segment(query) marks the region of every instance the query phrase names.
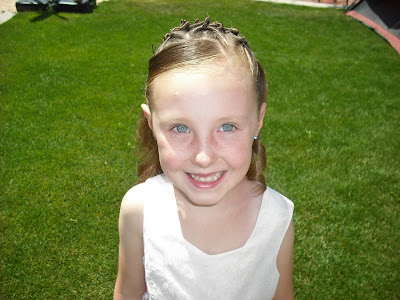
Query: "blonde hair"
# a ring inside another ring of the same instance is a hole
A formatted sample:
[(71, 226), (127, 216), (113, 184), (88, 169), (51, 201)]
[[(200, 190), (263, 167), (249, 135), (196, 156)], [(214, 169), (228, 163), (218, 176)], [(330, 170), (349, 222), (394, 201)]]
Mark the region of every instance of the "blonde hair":
[[(253, 80), (258, 102), (258, 109), (260, 110), (262, 103), (266, 102), (267, 92), (267, 86), (265, 73), (261, 65), (256, 59), (245, 38), (239, 36), (239, 31), (234, 28), (227, 28), (218, 22), (211, 23), (208, 17), (202, 22), (196, 19), (194, 23), (182, 20), (180, 26), (174, 28), (164, 36), (163, 41), (149, 61), (149, 70), (146, 85), (145, 94), (148, 106), (152, 109), (152, 83), (159, 76), (171, 70), (192, 66), (196, 66), (214, 61), (235, 60), (236, 65), (248, 70)], [(138, 166), (138, 183), (143, 182), (147, 179), (163, 172), (159, 160), (157, 145), (146, 118), (143, 114), (138, 122), (137, 139), (139, 147)], [(266, 191), (266, 184), (263, 174), (266, 164), (265, 148), (258, 138), (253, 141), (252, 152), (252, 160), (247, 175), (247, 179), (256, 181), (261, 184), (260, 192)]]

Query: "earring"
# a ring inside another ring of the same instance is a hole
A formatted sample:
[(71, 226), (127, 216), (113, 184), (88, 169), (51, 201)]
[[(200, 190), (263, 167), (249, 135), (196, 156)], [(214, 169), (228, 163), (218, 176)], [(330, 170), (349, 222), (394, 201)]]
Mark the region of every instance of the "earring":
[(257, 140), (258, 138), (258, 136), (254, 136), (254, 140)]

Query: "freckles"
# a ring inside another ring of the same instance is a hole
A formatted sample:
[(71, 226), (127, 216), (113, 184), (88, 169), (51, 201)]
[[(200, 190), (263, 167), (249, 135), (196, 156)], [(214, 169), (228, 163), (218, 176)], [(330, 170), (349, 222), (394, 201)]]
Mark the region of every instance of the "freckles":
[(166, 147), (159, 147), (159, 154), (160, 162), (162, 166), (165, 166), (171, 169), (175, 169), (179, 168), (184, 160), (184, 153), (185, 153), (184, 149), (180, 148)]
[(252, 155), (252, 146), (247, 144), (248, 143), (233, 143), (235, 144), (226, 145), (223, 150), (226, 156), (229, 157), (230, 162), (235, 165), (239, 166), (246, 163), (250, 164)]
[(184, 148), (180, 148), (176, 151), (182, 156), (187, 152)]

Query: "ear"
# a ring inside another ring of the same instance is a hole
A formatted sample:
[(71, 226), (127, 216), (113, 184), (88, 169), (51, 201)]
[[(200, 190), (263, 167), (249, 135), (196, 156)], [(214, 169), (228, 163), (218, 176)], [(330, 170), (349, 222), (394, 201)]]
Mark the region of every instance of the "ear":
[(153, 126), (151, 117), (151, 113), (150, 109), (147, 104), (141, 104), (141, 107), (144, 114), (147, 120), (148, 124), (151, 130), (152, 128), (153, 130)]
[(260, 108), (258, 124), (258, 135), (263, 125), (263, 122), (265, 114), (266, 106), (266, 102), (263, 102)]

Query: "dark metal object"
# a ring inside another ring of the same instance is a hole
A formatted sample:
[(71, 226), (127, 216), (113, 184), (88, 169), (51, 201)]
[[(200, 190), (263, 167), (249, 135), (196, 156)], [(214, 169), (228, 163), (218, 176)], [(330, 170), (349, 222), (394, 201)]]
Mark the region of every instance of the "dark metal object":
[(18, 0), (16, 3), (16, 8), (18, 12), (35, 11), (50, 11), (52, 10), (56, 12), (76, 12), (91, 13), (96, 6), (96, 0)]

